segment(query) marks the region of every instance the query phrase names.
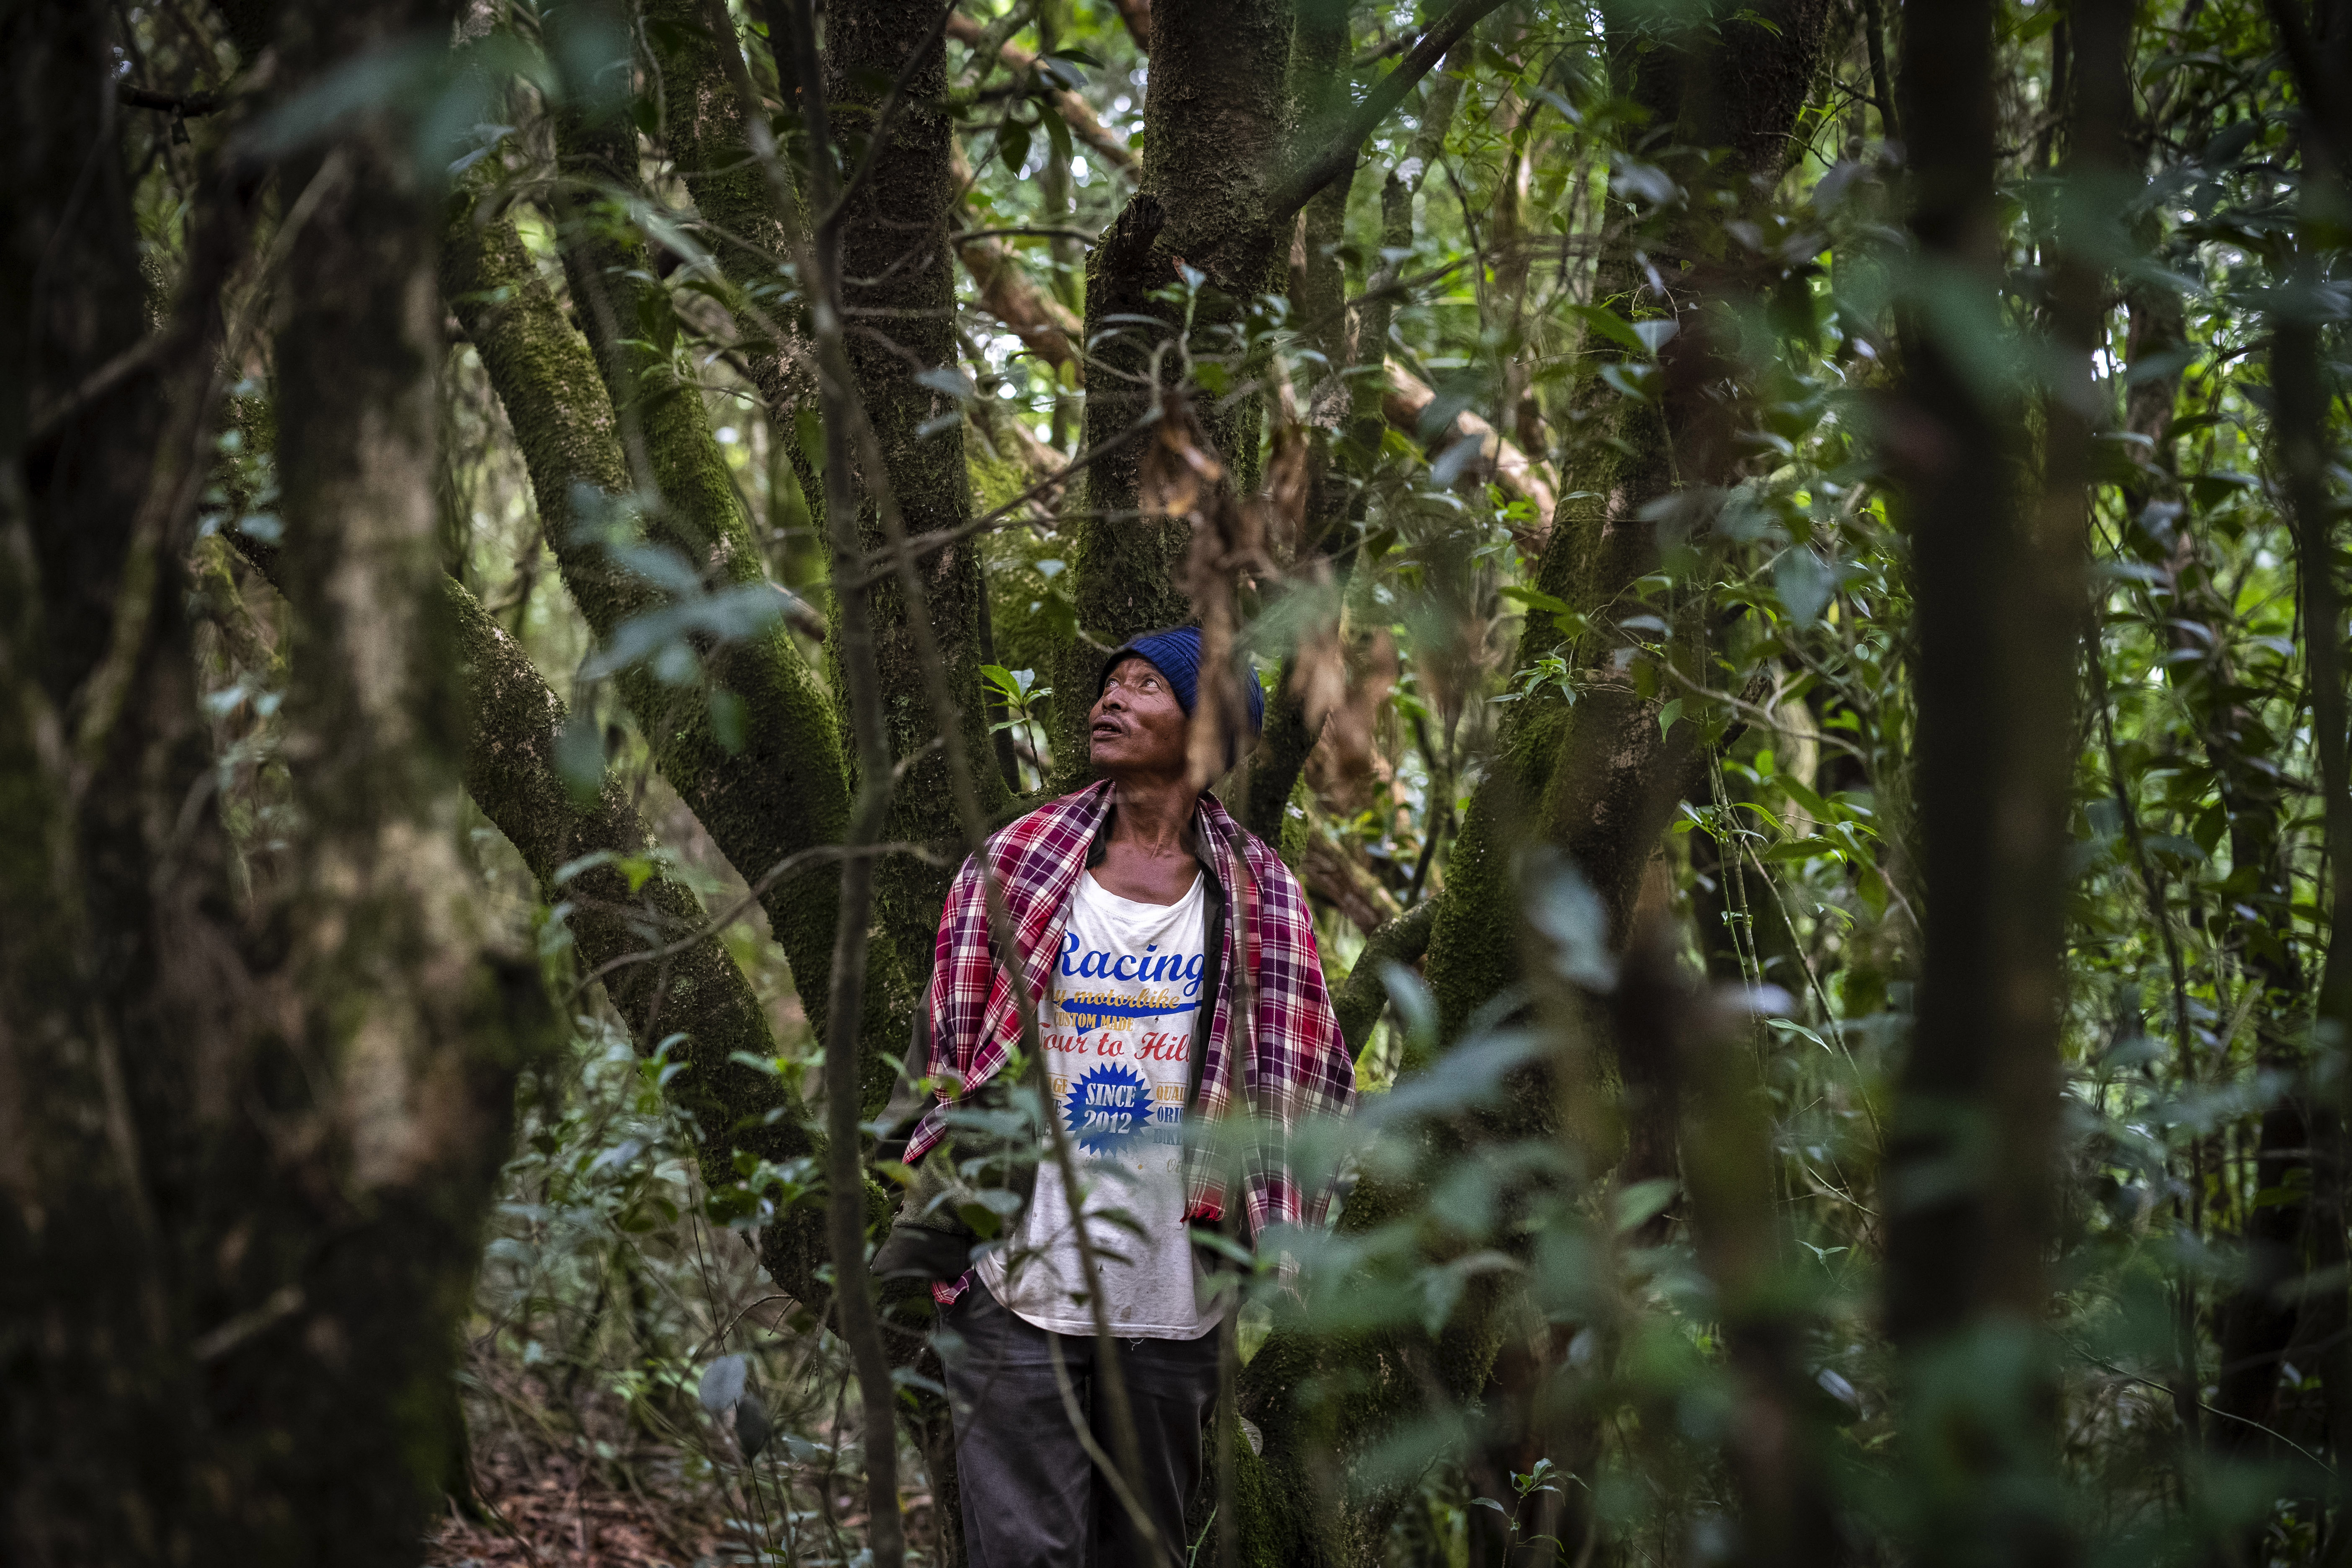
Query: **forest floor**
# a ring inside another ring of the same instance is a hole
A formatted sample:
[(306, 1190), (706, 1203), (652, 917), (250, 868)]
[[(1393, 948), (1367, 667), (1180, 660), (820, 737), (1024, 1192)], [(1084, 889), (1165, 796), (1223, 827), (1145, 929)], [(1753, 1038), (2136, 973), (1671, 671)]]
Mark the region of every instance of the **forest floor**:
[[(690, 1568), (692, 1564), (752, 1560), (756, 1555), (729, 1521), (723, 1502), (714, 1494), (696, 1498), (689, 1489), (667, 1488), (652, 1493), (617, 1482), (606, 1464), (587, 1462), (578, 1456), (551, 1451), (528, 1466), (505, 1454), (475, 1464), (479, 1518), (457, 1510), (443, 1516), (430, 1540), (426, 1562), (434, 1568), (581, 1568), (590, 1564)], [(683, 1479), (681, 1465), (663, 1479)], [(648, 1479), (661, 1473), (650, 1464), (644, 1468)]]
[[(708, 1458), (653, 1436), (629, 1421), (619, 1399), (609, 1394), (577, 1394), (568, 1400), (535, 1377), (475, 1359), (476, 1394), (467, 1401), (476, 1507), (453, 1509), (436, 1521), (427, 1539), (427, 1568), (715, 1568), (723, 1564), (841, 1563), (854, 1560), (866, 1546), (862, 1485), (838, 1474), (772, 1458), (762, 1461), (755, 1495), (747, 1495), (740, 1463), (716, 1469)], [(919, 1491), (904, 1499), (910, 1562), (924, 1563), (931, 1539), (929, 1495)]]

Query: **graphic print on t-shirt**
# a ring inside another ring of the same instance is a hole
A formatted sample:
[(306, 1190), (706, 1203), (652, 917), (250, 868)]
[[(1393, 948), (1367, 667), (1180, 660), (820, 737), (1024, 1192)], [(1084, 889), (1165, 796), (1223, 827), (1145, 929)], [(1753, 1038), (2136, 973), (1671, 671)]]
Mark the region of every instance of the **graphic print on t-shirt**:
[[(1135, 1337), (1192, 1339), (1210, 1326), (1196, 1303), (1192, 1250), (1183, 1217), (1183, 1123), (1192, 1036), (1202, 998), (1205, 896), (1200, 881), (1174, 905), (1147, 904), (1109, 894), (1087, 873), (1080, 878), (1040, 1014), (1051, 1101), (1069, 1135), (1089, 1188), (1089, 1235), (1102, 1265), (1104, 1300), (1118, 1332)], [(981, 1278), (1006, 1306), (1034, 1325), (1061, 1332), (1092, 1332), (1066, 1196), (1048, 1160), (1017, 1238), (982, 1261)]]
[(1143, 1128), (1150, 1110), (1150, 1086), (1135, 1068), (1120, 1062), (1089, 1068), (1071, 1085), (1063, 1106), (1066, 1123), (1082, 1149), (1090, 1155), (1115, 1153)]
[(1087, 874), (1077, 892), (1049, 985), (1045, 1039), (1051, 1088), (1069, 1133), (1087, 1156), (1119, 1158), (1139, 1174), (1177, 1170), (1189, 1054), (1198, 1009), (1204, 963), (1199, 887), (1174, 906), (1146, 905), (1108, 894)]

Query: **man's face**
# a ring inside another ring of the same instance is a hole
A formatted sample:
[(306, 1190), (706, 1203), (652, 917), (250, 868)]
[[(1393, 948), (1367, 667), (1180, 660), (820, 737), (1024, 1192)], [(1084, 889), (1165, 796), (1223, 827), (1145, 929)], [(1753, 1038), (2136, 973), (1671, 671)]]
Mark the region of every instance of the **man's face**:
[(1097, 770), (1115, 775), (1177, 776), (1185, 771), (1189, 720), (1164, 675), (1147, 659), (1132, 655), (1119, 660), (1112, 670), (1090, 713), (1090, 758)]

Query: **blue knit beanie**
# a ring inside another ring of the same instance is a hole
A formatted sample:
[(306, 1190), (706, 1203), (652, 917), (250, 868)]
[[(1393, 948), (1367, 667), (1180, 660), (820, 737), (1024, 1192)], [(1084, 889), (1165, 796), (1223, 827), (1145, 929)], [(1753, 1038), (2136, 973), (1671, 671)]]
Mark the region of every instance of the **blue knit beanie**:
[[(1147, 659), (1167, 679), (1183, 710), (1189, 717), (1196, 708), (1202, 634), (1194, 627), (1174, 627), (1146, 633), (1132, 639), (1115, 651), (1105, 660), (1097, 684), (1097, 695), (1107, 683), (1111, 671), (1120, 659), (1133, 654)], [(1264, 729), (1265, 695), (1254, 667), (1245, 654), (1237, 657), (1237, 671), (1248, 710), (1250, 732), (1255, 735)]]

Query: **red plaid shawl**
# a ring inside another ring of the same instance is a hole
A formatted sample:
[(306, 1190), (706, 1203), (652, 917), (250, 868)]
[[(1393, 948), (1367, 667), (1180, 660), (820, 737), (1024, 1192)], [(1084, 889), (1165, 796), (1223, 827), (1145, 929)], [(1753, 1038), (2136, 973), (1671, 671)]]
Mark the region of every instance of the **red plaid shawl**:
[[(1286, 1164), (1286, 1134), (1302, 1116), (1344, 1113), (1354, 1098), (1354, 1072), (1327, 993), (1306, 896), (1293, 875), (1265, 843), (1242, 827), (1213, 795), (1202, 795), (1195, 826), (1227, 893), (1226, 942), (1194, 1116), (1214, 1121), (1234, 1106), (1234, 1058), (1242, 1060), (1242, 1101), (1264, 1121), (1244, 1189), (1244, 1211), (1253, 1240), (1271, 1224), (1322, 1220), (1329, 1194), (1304, 1199)], [(1020, 1016), (1007, 972), (992, 961), (979, 857), (971, 857), (950, 885), (938, 936), (930, 992), (931, 1077), (942, 1080), (940, 1100), (915, 1129), (905, 1158), (913, 1163), (939, 1142), (956, 1084), (977, 1088), (999, 1070), (1020, 1046)], [(987, 841), (988, 861), (1003, 892), (1034, 1005), (1044, 998), (1078, 879), (1111, 801), (1107, 781), (1058, 799), (1021, 817)], [(1189, 1217), (1216, 1219), (1224, 1214), (1223, 1182), (1209, 1162), (1195, 1160), (1187, 1173)], [(1236, 1016), (1245, 1023), (1238, 1048), (1234, 1045)]]

